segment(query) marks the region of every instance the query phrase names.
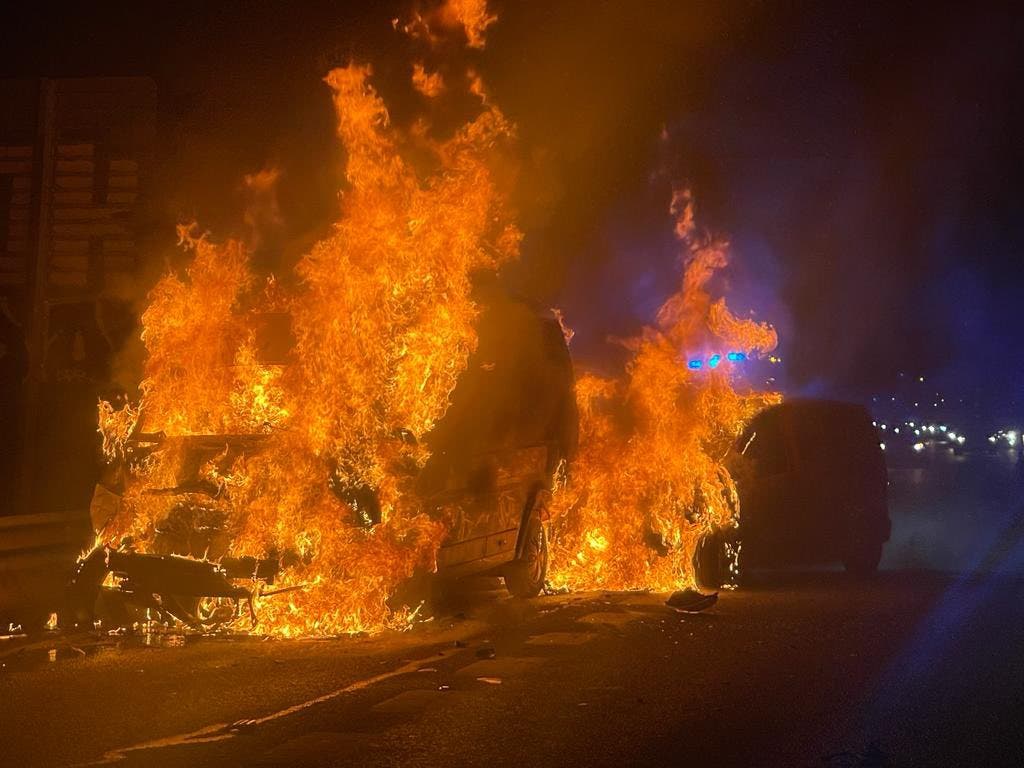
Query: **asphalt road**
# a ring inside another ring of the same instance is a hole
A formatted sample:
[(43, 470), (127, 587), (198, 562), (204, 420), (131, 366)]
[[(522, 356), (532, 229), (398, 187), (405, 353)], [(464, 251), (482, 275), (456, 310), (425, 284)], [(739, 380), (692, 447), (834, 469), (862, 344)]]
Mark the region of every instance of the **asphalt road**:
[(750, 589), (722, 595), (718, 605), (703, 614), (680, 614), (664, 605), (664, 594), (589, 594), (514, 600), (486, 591), (469, 595), (447, 615), (407, 633), (380, 637), (315, 641), (197, 640), (180, 647), (145, 647), (130, 641), (96, 643), (87, 639), (0, 642), (0, 754), (3, 765), (62, 765), (107, 761), (129, 766), (281, 765), (430, 766), (694, 765), (707, 766), (1015, 766), (1024, 764), (1020, 711), (1023, 687), (1024, 581), (1007, 576), (979, 576), (969, 580), (921, 572), (890, 572), (870, 581), (852, 582), (836, 572), (775, 576)]

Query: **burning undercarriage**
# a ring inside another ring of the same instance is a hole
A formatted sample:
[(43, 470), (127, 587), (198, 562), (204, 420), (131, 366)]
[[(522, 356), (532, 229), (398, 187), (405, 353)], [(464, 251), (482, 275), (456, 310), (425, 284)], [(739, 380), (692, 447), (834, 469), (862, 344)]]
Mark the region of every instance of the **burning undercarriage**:
[(241, 586), (238, 581), (272, 585), (280, 566), (276, 559), (224, 558), (218, 563), (176, 555), (141, 554), (98, 547), (81, 560), (67, 592), (66, 616), (68, 623), (80, 626), (103, 626), (126, 627), (152, 621), (165, 624), (177, 623), (201, 632), (239, 621), (245, 607), (253, 625), (257, 624), (253, 597), (274, 594), (271, 589)]

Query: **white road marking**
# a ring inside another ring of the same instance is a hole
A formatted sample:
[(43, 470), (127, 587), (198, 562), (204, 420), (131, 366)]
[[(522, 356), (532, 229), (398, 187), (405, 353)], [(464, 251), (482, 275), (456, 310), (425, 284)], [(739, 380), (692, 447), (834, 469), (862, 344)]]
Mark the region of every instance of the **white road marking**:
[(406, 674), (417, 672), (425, 663), (438, 661), (439, 655), (435, 653), (429, 657), (412, 661), (396, 669), (357, 681), (339, 689), (261, 717), (211, 725), (187, 733), (157, 739), (109, 751), (97, 760), (78, 764), (84, 766), (109, 764), (126, 758), (129, 753), (138, 751), (184, 745), (217, 742), (232, 738), (241, 730), (262, 725), (294, 714), (345, 695), (363, 690), (383, 681)]

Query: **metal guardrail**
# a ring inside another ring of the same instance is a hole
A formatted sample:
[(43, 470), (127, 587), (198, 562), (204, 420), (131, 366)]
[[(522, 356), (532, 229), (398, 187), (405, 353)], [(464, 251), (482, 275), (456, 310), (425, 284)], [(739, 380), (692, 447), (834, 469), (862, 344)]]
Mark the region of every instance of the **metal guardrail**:
[(73, 570), (78, 556), (91, 540), (91, 525), (87, 509), (67, 512), (6, 516), (0, 516), (0, 632), (6, 629), (9, 622), (31, 625), (45, 620), (48, 615), (60, 608), (65, 586)]

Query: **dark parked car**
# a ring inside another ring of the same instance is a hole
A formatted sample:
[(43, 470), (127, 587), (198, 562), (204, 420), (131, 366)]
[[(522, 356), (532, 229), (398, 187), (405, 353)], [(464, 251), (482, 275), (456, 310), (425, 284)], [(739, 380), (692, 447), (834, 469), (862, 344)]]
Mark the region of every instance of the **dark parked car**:
[(754, 418), (736, 444), (731, 466), (738, 485), (741, 504), (740, 531), (721, 531), (702, 542), (695, 559), (699, 582), (717, 586), (724, 580), (722, 549), (740, 543), (743, 567), (772, 567), (797, 564), (816, 564), (840, 561), (850, 573), (862, 575), (877, 571), (884, 543), (889, 539), (891, 525), (888, 512), (886, 463), (878, 436), (866, 409), (856, 404), (815, 400), (791, 400), (767, 409)]

